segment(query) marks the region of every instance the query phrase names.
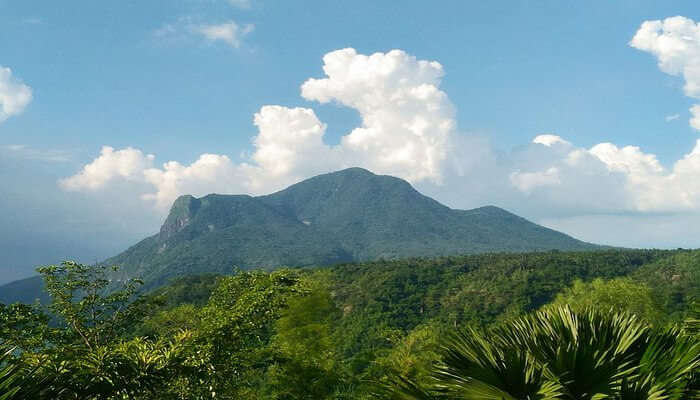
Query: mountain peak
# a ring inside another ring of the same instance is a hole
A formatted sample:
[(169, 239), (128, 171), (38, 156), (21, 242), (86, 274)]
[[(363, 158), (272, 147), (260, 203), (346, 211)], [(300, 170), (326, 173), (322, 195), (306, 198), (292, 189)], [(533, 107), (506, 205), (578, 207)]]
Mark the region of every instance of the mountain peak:
[(366, 169), (359, 167), (351, 167), (344, 169), (328, 173), (328, 174), (333, 175), (333, 174), (338, 175), (364, 175), (377, 176), (374, 173)]

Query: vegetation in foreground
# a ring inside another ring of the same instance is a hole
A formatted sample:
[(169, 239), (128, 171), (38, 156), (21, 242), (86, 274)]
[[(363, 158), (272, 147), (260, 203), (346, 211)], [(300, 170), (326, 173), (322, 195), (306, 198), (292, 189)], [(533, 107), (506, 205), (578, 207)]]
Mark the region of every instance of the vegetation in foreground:
[(439, 360), (430, 367), (430, 379), (422, 385), (399, 375), (385, 385), (384, 396), (394, 399), (677, 399), (697, 398), (700, 393), (700, 343), (698, 338), (677, 329), (654, 330), (630, 313), (605, 311), (592, 308), (577, 313), (567, 306), (550, 306), (541, 311), (514, 320), (485, 332), (472, 329), (454, 332), (442, 345)]
[(700, 293), (700, 251), (673, 251), (614, 251), (575, 253), (496, 254), (341, 265), (328, 269), (249, 271), (230, 276), (188, 276), (146, 296), (138, 295), (139, 280), (120, 281), (121, 290), (114, 291), (109, 268), (69, 262), (39, 269), (52, 301), (47, 308), (25, 304), (0, 305), (0, 399), (455, 399), (699, 399), (700, 344), (698, 303), (691, 300)]

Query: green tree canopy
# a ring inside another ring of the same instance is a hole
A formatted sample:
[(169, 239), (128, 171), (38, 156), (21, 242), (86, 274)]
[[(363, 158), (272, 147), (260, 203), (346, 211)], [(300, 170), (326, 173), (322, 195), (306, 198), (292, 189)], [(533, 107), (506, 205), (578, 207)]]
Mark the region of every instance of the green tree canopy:
[(657, 325), (662, 325), (667, 322), (663, 308), (650, 288), (645, 284), (626, 277), (607, 280), (597, 278), (588, 282), (578, 279), (573, 282), (572, 286), (563, 290), (553, 301), (552, 305), (569, 305), (573, 310), (580, 311), (594, 307), (601, 309), (612, 309), (616, 311), (627, 311), (650, 323)]

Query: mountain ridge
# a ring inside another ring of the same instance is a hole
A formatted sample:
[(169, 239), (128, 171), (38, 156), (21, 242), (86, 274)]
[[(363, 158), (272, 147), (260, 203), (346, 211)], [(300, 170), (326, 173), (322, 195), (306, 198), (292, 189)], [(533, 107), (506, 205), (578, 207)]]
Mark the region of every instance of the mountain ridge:
[(403, 179), (385, 175), (378, 175), (361, 168), (351, 168), (312, 177), (271, 194), (260, 196), (211, 194), (198, 198), (186, 194), (176, 199), (159, 233), (104, 262), (123, 266), (124, 277), (142, 276), (149, 286), (159, 286), (172, 277), (195, 273), (232, 273), (235, 268), (273, 268), (281, 266), (307, 266), (410, 257), (425, 257), (469, 253), (551, 250), (590, 250), (598, 247), (536, 224), (496, 206), (486, 206), (468, 210), (452, 209), (419, 192)]
[(536, 224), (496, 206), (485, 206), (468, 210), (452, 209), (419, 192), (405, 180), (387, 175), (378, 175), (361, 168), (349, 168), (306, 179), (277, 192), (261, 196), (209, 194), (199, 198), (186, 194), (176, 199), (158, 233), (142, 240), (103, 263), (122, 266), (118, 279), (141, 277), (146, 283), (146, 288), (155, 288), (178, 276), (206, 273), (232, 273), (237, 269), (261, 268), (270, 269), (281, 266), (307, 266), (414, 257), (428, 257), (470, 253), (560, 250), (594, 250), (602, 247), (574, 239), (567, 235)]

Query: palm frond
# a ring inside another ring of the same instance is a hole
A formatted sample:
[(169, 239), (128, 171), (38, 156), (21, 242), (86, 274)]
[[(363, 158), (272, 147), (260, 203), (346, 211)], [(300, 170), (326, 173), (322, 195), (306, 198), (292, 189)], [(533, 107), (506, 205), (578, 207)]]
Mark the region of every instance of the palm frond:
[(455, 334), (443, 345), (443, 361), (435, 367), (436, 389), (453, 397), (468, 399), (502, 400), (521, 399), (553, 399), (559, 396), (558, 385), (546, 384), (545, 377), (528, 352), (522, 352), (498, 332), (492, 332), (488, 341), (482, 333), (472, 329)]

